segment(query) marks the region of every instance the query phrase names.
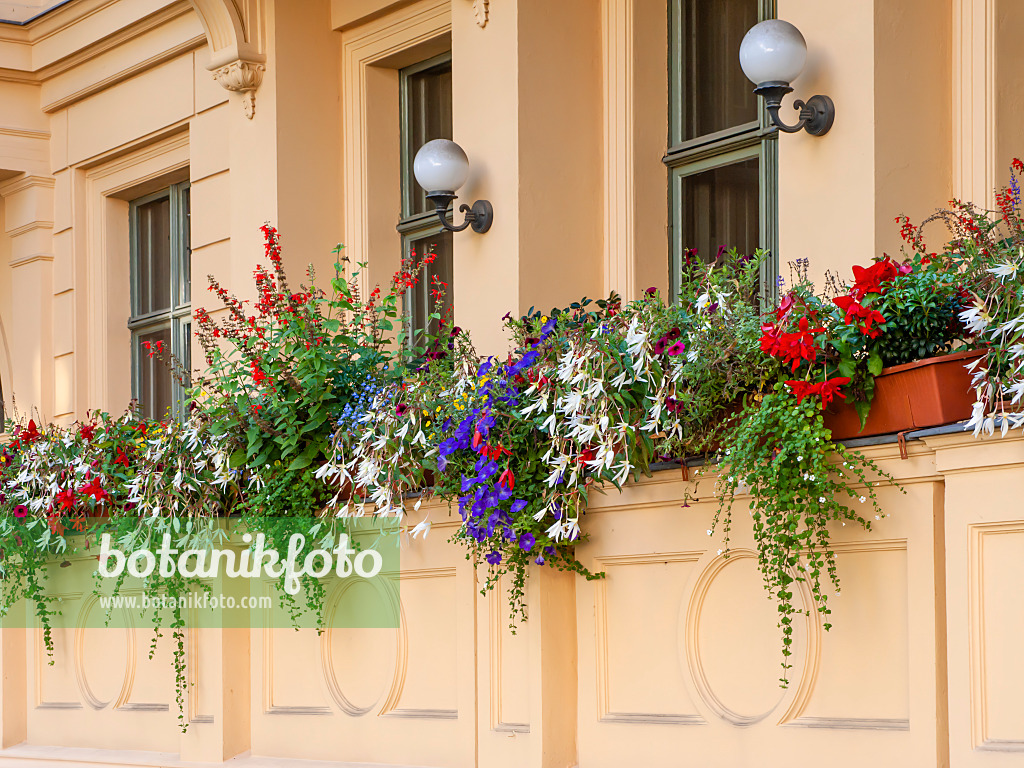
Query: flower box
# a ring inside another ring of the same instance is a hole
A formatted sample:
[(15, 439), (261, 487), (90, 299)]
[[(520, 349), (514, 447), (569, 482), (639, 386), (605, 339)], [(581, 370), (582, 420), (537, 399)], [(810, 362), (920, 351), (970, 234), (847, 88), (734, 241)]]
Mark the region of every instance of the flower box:
[(847, 403), (833, 403), (825, 413), (825, 423), (836, 440), (895, 433), (944, 425), (970, 418), (975, 397), (971, 384), (971, 375), (964, 366), (983, 356), (984, 352), (971, 350), (886, 368), (875, 378), (875, 391), (868, 417), (862, 430), (859, 416), (854, 407)]

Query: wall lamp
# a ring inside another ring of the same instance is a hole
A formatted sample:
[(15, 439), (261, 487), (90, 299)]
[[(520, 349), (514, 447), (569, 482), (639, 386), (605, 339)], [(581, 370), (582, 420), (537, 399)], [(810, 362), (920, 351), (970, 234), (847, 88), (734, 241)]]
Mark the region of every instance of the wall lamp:
[(824, 135), (832, 127), (835, 115), (834, 103), (827, 95), (813, 95), (808, 101), (796, 100), (793, 105), (800, 112), (800, 121), (795, 125), (787, 125), (778, 117), (783, 97), (794, 90), (789, 84), (802, 72), (806, 59), (806, 42), (800, 31), (792, 23), (772, 18), (758, 23), (747, 32), (741, 43), (739, 54), (740, 64), (744, 73), (755, 85), (754, 93), (762, 97), (774, 124), (783, 132), (794, 133), (803, 130), (814, 136)]
[(471, 227), (473, 231), (481, 234), (488, 231), (493, 221), (493, 211), (491, 203), (486, 200), (478, 200), (471, 206), (462, 203), (459, 210), (465, 214), (464, 224), (455, 226), (447, 220), (447, 211), (452, 202), (457, 199), (456, 191), (464, 185), (469, 176), (469, 160), (463, 149), (453, 141), (441, 139), (426, 142), (415, 155), (413, 167), (415, 177), (420, 186), (427, 191), (426, 197), (433, 203), (442, 225), (448, 231), (459, 232)]

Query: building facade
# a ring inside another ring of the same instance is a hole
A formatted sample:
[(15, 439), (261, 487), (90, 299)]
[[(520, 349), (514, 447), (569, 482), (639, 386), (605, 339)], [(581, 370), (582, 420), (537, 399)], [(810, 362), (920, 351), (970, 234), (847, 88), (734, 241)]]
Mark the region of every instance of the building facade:
[[(176, 386), (139, 351), (158, 340), (186, 359), (191, 352), (190, 317), (205, 299), (206, 274), (242, 293), (263, 250), (259, 226), (270, 221), (282, 231), (286, 265), (330, 273), (338, 242), (353, 262), (365, 262), (363, 289), (388, 280), (405, 254), (434, 248), (436, 272), (451, 283), (454, 320), (487, 352), (507, 349), (501, 315), (617, 293), (628, 301), (653, 285), (667, 293), (684, 248), (765, 247), (779, 256), (763, 277), (769, 286), (788, 261), (809, 258), (816, 278), (900, 248), (897, 214), (919, 221), (954, 196), (989, 205), (1014, 156), (1024, 154), (1023, 4), (1016, 0), (558, 0), (28, 0), (0, 4), (0, 156), (0, 377), (5, 409), (69, 424), (95, 408), (119, 412), (136, 396), (156, 414), (177, 402)], [(677, 471), (661, 473), (593, 503), (582, 561), (608, 577), (592, 583), (564, 574), (540, 573), (529, 584), (529, 622), (511, 634), (501, 592), (480, 596), (480, 575), (447, 538), (459, 516), (403, 550), (401, 629), (312, 631), (208, 629), (189, 632), (188, 732), (178, 731), (167, 640), (151, 662), (144, 631), (82, 629), (61, 640), (51, 666), (36, 634), (12, 628), (1, 632), (0, 765), (248, 763), (254, 766), (308, 760), (416, 766), (814, 765), (1012, 766), (1024, 764), (1024, 602), (1024, 438), (980, 441), (956, 432), (918, 435), (903, 461), (895, 440), (863, 448), (907, 490), (879, 489), (889, 516), (870, 532), (835, 536), (845, 585), (828, 634), (812, 616), (800, 626), (791, 687), (779, 689), (775, 609), (762, 592), (750, 531), (734, 531), (735, 556), (724, 561), (706, 535), (715, 502), (682, 506), (686, 484)], [(797, 24), (810, 52), (796, 95), (828, 94), (836, 104), (836, 124), (825, 137), (777, 134), (740, 71), (735, 51), (748, 26), (774, 16)], [(441, 234), (410, 171), (412, 154), (431, 138), (455, 138), (473, 165), (462, 198), (492, 202), (495, 222), (487, 234)], [(431, 297), (410, 297), (412, 323), (425, 324)], [(92, 610), (69, 594), (68, 611)]]

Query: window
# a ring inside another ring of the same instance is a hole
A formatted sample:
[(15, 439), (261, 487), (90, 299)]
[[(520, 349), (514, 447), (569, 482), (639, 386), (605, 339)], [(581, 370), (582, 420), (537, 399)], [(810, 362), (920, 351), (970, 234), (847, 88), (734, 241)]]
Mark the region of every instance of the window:
[(774, 291), (776, 240), (776, 132), (738, 64), (739, 45), (747, 30), (761, 19), (774, 17), (774, 3), (770, 0), (669, 0), (670, 39), (669, 150), (665, 158), (670, 176), (671, 273), (670, 284), (673, 296), (677, 295), (684, 251), (694, 248), (702, 259), (714, 260), (720, 246), (735, 247), (742, 253), (751, 253), (760, 246), (773, 254), (762, 273), (762, 292), (766, 299)]
[(176, 418), (182, 415), (183, 389), (159, 355), (150, 356), (149, 349), (164, 349), (163, 359), (176, 359), (185, 371), (190, 371), (191, 301), (190, 229), (189, 225), (190, 203), (188, 183), (175, 185), (132, 202), (130, 207), (131, 267), (131, 316), (128, 324), (132, 338), (132, 391), (147, 418), (164, 419), (170, 414)]
[[(452, 80), (451, 53), (446, 53), (400, 71), (401, 155), (401, 192), (402, 208), (398, 230), (402, 236), (403, 255), (418, 266), (426, 254), (433, 254), (435, 260), (420, 273), (420, 282), (406, 295), (406, 310), (411, 340), (415, 335), (436, 330), (437, 321), (430, 317), (435, 314), (444, 317), (452, 312), (453, 302), (452, 234), (440, 226), (433, 206), (426, 198), (426, 193), (416, 181), (412, 171), (415, 154), (422, 145), (434, 139), (452, 139)], [(435, 281), (442, 281), (448, 286), (439, 302), (432, 293)]]

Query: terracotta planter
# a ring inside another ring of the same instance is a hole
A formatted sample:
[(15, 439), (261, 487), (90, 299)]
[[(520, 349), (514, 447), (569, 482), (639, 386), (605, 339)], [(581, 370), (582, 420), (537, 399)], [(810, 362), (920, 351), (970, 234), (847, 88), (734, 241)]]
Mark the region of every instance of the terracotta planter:
[(974, 350), (926, 359), (902, 365), (885, 368), (875, 380), (875, 391), (869, 415), (862, 431), (859, 417), (854, 407), (844, 402), (833, 403), (825, 413), (825, 425), (831, 429), (834, 439), (839, 440), (895, 433), (944, 425), (967, 419), (971, 416), (975, 399), (971, 384), (971, 375), (963, 366), (983, 356), (984, 352)]

